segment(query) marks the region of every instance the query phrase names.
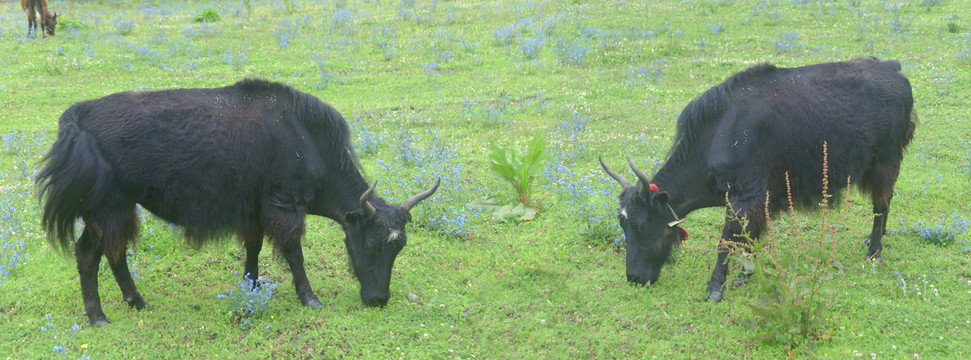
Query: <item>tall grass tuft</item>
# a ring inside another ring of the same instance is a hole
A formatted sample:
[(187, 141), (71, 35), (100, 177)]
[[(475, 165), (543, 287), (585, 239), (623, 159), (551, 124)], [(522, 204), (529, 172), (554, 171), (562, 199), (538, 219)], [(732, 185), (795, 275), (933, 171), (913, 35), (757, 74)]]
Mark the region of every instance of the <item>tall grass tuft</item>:
[(220, 16), (213, 8), (208, 8), (203, 10), (193, 18), (193, 22), (215, 22), (220, 20)]
[[(785, 228), (773, 228), (769, 222), (768, 199), (766, 204), (767, 233), (750, 247), (751, 253), (736, 254), (745, 269), (750, 270), (756, 286), (757, 297), (748, 304), (753, 316), (742, 321), (743, 325), (756, 332), (756, 341), (780, 343), (791, 357), (802, 352), (814, 353), (816, 340), (829, 337), (825, 334), (827, 313), (837, 298), (832, 283), (846, 275), (837, 257), (842, 249), (837, 239), (837, 230), (844, 226), (846, 210), (839, 210), (835, 223), (831, 224), (828, 181), (828, 154), (824, 143), (821, 213), (818, 219), (804, 220), (798, 218), (793, 204), (788, 172), (786, 176), (789, 222)], [(815, 234), (799, 230), (814, 227), (820, 229)]]

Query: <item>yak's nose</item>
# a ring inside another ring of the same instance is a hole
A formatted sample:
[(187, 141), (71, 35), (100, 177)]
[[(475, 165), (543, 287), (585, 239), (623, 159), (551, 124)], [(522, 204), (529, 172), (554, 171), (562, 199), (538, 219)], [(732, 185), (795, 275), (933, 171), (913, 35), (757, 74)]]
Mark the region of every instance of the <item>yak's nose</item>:
[(382, 307), (386, 305), (389, 300), (389, 296), (388, 292), (368, 292), (362, 291), (361, 297), (363, 302), (368, 306), (375, 307)]
[(363, 299), (364, 303), (369, 306), (374, 307), (385, 307), (389, 299), (386, 297), (382, 297), (384, 298), (377, 298)]
[(647, 279), (645, 279), (633, 274), (627, 274), (627, 279), (629, 283), (631, 283), (635, 285), (641, 285), (647, 287), (651, 286), (651, 281)]

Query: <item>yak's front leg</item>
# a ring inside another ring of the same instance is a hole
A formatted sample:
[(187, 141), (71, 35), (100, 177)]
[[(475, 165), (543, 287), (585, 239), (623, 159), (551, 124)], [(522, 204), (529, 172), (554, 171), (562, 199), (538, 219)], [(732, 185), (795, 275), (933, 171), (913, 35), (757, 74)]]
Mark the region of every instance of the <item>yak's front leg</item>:
[(251, 281), (252, 289), (259, 288), (259, 264), (258, 266), (259, 254), (263, 246), (264, 232), (262, 228), (258, 226), (247, 229), (242, 229), (237, 232), (237, 237), (244, 245), (246, 252), (246, 257), (244, 267), (244, 276)]
[(304, 259), (301, 248), (299, 238), (291, 243), (280, 247), (280, 251), (290, 266), (293, 277), (293, 281), (298, 298), (301, 300), (302, 304), (314, 308), (323, 305), (313, 291), (306, 275), (304, 264)]
[(728, 218), (723, 228), (722, 237), (719, 245), (717, 259), (706, 291), (708, 300), (715, 302), (719, 301), (723, 298), (724, 285), (727, 276), (728, 268), (728, 255), (734, 247), (731, 242), (738, 241), (736, 234), (740, 233), (742, 226), (738, 223), (737, 219)]
[(323, 304), (314, 293), (306, 275), (301, 245), (301, 239), (305, 231), (305, 225), (304, 221), (305, 211), (294, 211), (281, 208), (270, 205), (271, 209), (264, 208), (264, 227), (272, 239), (275, 247), (287, 262), (290, 267), (297, 297), (301, 300), (302, 304), (314, 308)]
[[(757, 239), (765, 224), (765, 214), (762, 205), (747, 207), (743, 207), (739, 210), (729, 210), (723, 230), (717, 258), (707, 289), (707, 299), (716, 303), (722, 299), (729, 266), (729, 254), (736, 250), (739, 245), (745, 246), (752, 239)], [(741, 283), (748, 279), (751, 275), (742, 271), (739, 275), (737, 282)], [(757, 204), (759, 199), (755, 199), (751, 204)], [(764, 197), (761, 202), (764, 203)]]

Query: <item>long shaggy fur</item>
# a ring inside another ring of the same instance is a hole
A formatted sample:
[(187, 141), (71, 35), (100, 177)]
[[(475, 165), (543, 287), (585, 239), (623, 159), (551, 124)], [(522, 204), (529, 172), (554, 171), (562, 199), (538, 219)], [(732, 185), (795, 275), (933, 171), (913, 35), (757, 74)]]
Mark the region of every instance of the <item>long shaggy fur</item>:
[(108, 189), (114, 186), (114, 176), (111, 166), (102, 156), (95, 140), (87, 133), (79, 130), (77, 126), (78, 108), (72, 107), (61, 116), (61, 126), (57, 139), (44, 159), (48, 163), (37, 176), (37, 182), (40, 188), (40, 197), (45, 197), (42, 224), (49, 230), (48, 235), (52, 243), (59, 243), (62, 248), (67, 248), (68, 241), (73, 239), (75, 222), (81, 215), (94, 211), (93, 205), (102, 201), (106, 196)]
[[(773, 210), (785, 205), (786, 191), (784, 179), (788, 171), (795, 204), (811, 207), (819, 202), (822, 193), (823, 141), (828, 145), (829, 192), (837, 203), (840, 191), (848, 186), (847, 179), (866, 193), (892, 186), (897, 174), (878, 174), (875, 169), (896, 169), (903, 158), (903, 151), (912, 138), (914, 129), (911, 89), (908, 80), (898, 73), (901, 65), (896, 61), (881, 61), (877, 59), (858, 59), (840, 63), (829, 63), (796, 68), (781, 68), (767, 64), (760, 64), (734, 75), (708, 90), (687, 105), (678, 120), (676, 137), (667, 159), (671, 163), (698, 162), (702, 159), (721, 172), (711, 185), (722, 192), (728, 191), (728, 184), (717, 179), (720, 175), (731, 174), (736, 192), (747, 183), (770, 182), (767, 186), (772, 195)], [(744, 181), (745, 173), (758, 178)]]
[[(758, 237), (766, 224), (767, 214), (788, 208), (790, 193), (793, 204), (803, 210), (816, 208), (826, 193), (831, 204), (839, 205), (840, 191), (852, 185), (869, 194), (873, 205), (873, 226), (868, 239), (867, 259), (880, 260), (890, 203), (904, 151), (914, 132), (913, 100), (909, 81), (899, 73), (900, 63), (875, 59), (858, 59), (786, 69), (762, 63), (728, 78), (689, 103), (679, 117), (675, 141), (664, 164), (651, 179), (638, 174), (640, 186), (629, 185), (625, 180), (617, 179), (625, 188), (621, 196), (621, 223), (627, 237), (627, 281), (644, 285), (656, 282), (662, 265), (678, 235), (671, 221), (702, 208), (728, 205), (721, 239), (730, 242), (744, 242)], [(722, 243), (707, 289), (710, 300), (718, 301), (722, 298), (728, 265), (729, 243)], [(654, 184), (659, 191), (641, 191), (648, 183)]]
[[(137, 234), (137, 218), (126, 220), (137, 202), (167, 221), (184, 226), (187, 238), (195, 245), (236, 230), (243, 224), (258, 222), (258, 217), (264, 196), (269, 193), (274, 204), (281, 206), (301, 206), (314, 197), (313, 191), (320, 182), (348, 188), (348, 193), (362, 193), (364, 186), (346, 122), (337, 111), (314, 97), (278, 83), (248, 79), (228, 87), (212, 89), (185, 89), (138, 93), (119, 93), (74, 105), (61, 116), (58, 138), (44, 160), (48, 163), (36, 178), (44, 204), (43, 222), (52, 241), (66, 248), (74, 234), (74, 222), (80, 217), (95, 223), (95, 228), (122, 228), (119, 238), (132, 242)], [(125, 225), (120, 227), (96, 223), (117, 221)], [(102, 236), (108, 242), (120, 241), (107, 236)]]

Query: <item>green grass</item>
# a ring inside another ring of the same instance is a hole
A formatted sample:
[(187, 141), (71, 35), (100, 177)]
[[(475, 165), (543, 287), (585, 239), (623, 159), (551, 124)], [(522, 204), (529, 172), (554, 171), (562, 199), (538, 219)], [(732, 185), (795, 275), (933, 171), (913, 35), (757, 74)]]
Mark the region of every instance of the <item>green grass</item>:
[[(663, 158), (673, 136), (676, 115), (693, 98), (733, 73), (760, 62), (793, 66), (871, 56), (898, 59), (913, 86), (919, 122), (898, 181), (881, 265), (863, 263), (870, 213), (866, 198), (851, 195), (843, 223), (829, 215), (807, 214), (774, 225), (799, 227), (803, 234), (819, 233), (821, 220), (841, 224), (836, 231), (845, 275), (827, 284), (836, 293), (820, 337), (794, 355), (831, 358), (969, 358), (970, 255), (967, 232), (946, 244), (928, 238), (928, 229), (971, 217), (971, 128), (968, 121), (971, 68), (968, 1), (512, 1), (345, 1), (333, 2), (204, 2), (52, 1), (49, 6), (73, 26), (48, 39), (26, 39), (26, 19), (17, 2), (0, 2), (0, 189), (0, 277), (0, 357), (11, 358), (371, 358), (777, 358), (786, 356), (786, 345), (755, 341), (761, 334), (744, 326), (759, 288), (751, 285), (729, 290), (720, 304), (702, 302), (721, 228), (723, 209), (695, 211), (682, 226), (693, 234), (657, 284), (648, 289), (628, 287), (614, 214), (618, 187), (598, 169), (597, 156), (618, 165), (627, 154), (646, 170)], [(360, 302), (358, 282), (349, 272), (339, 229), (328, 219), (310, 218), (304, 247), (309, 278), (325, 306), (312, 310), (297, 302), (286, 266), (265, 249), (261, 271), (278, 290), (258, 316), (235, 316), (226, 290), (238, 288), (243, 252), (232, 240), (192, 250), (173, 229), (147, 214), (132, 254), (136, 283), (150, 305), (143, 311), (129, 310), (105, 265), (100, 278), (103, 307), (114, 324), (97, 330), (86, 325), (73, 256), (50, 249), (42, 230), (32, 177), (55, 134), (58, 116), (72, 104), (121, 91), (225, 86), (245, 77), (260, 77), (288, 83), (333, 105), (347, 117), (367, 173), (380, 181), (379, 194), (398, 201), (443, 177), (442, 190), (414, 210), (408, 245), (396, 261), (387, 308), (367, 308)], [(540, 213), (531, 221), (496, 223), (470, 204), (485, 196), (509, 196), (508, 186), (489, 172), (488, 144), (524, 143), (538, 135), (547, 137), (547, 162), (531, 197)], [(219, 21), (195, 22), (196, 17), (211, 9)], [(799, 239), (779, 237), (777, 246), (797, 246)]]

